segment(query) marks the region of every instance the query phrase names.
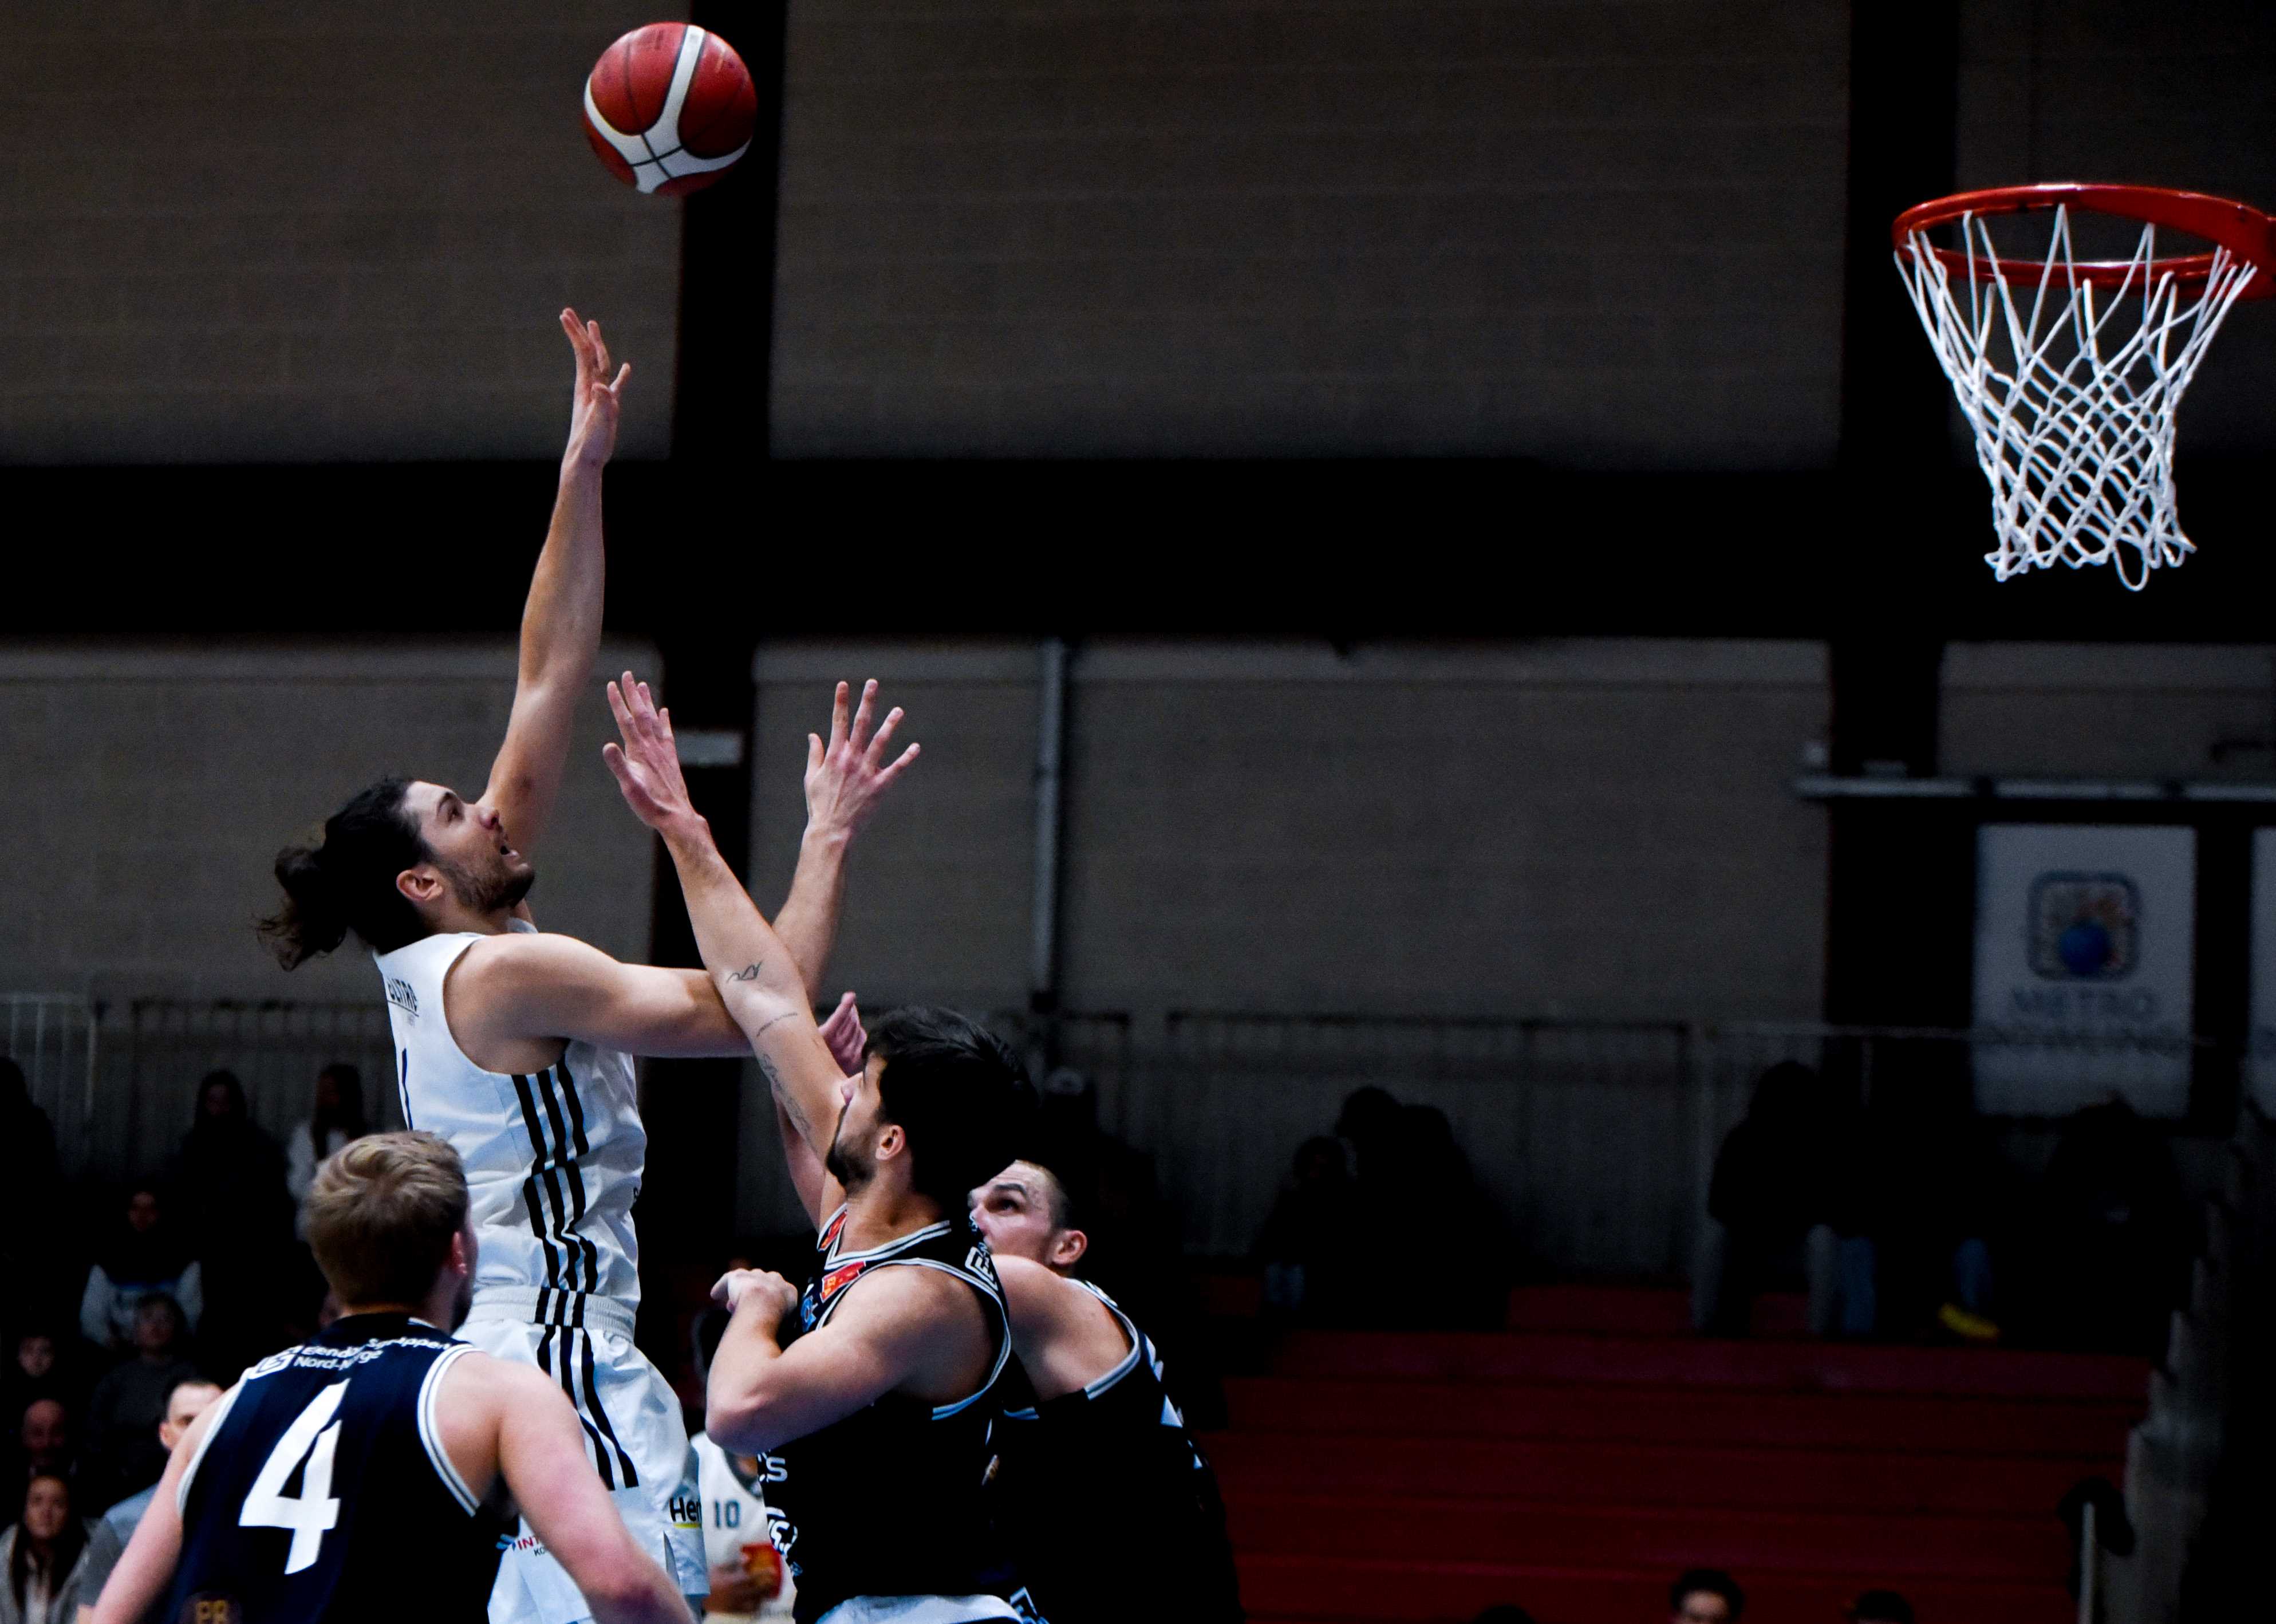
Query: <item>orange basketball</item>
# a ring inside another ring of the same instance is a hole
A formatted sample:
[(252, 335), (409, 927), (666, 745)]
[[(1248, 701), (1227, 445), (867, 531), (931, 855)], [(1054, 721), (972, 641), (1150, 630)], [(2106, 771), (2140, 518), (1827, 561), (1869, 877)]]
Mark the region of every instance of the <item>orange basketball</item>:
[(594, 149), (611, 172), (642, 193), (687, 194), (711, 185), (743, 156), (753, 137), (758, 104), (754, 83), (738, 53), (719, 35), (687, 23), (651, 23), (622, 36), (603, 53), (586, 81), (583, 102), (585, 128)]

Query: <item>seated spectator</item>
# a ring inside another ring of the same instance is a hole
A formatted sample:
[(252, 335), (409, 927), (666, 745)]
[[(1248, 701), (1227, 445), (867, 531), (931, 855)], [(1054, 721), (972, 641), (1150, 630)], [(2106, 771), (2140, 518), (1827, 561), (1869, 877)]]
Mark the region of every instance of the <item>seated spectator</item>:
[(1737, 1624), (1742, 1616), (1745, 1600), (1744, 1591), (1729, 1574), (1718, 1569), (1700, 1567), (1684, 1571), (1669, 1587), (1671, 1624)]
[(158, 1445), (157, 1431), (176, 1386), (199, 1378), (199, 1371), (181, 1354), (182, 1328), (179, 1311), (171, 1298), (154, 1294), (138, 1307), (135, 1326), (135, 1355), (111, 1370), (98, 1383), (89, 1401), (87, 1430), (94, 1503), (104, 1506), (157, 1479), (163, 1470), (168, 1455)]
[(1916, 1624), (1914, 1608), (1900, 1593), (1889, 1590), (1877, 1589), (1862, 1592), (1847, 1611), (1847, 1617), (1855, 1624)]
[[(165, 1411), (156, 1433), (163, 1457), (170, 1457), (172, 1450), (196, 1417), (222, 1395), (223, 1388), (201, 1377), (177, 1383), (167, 1399)], [(155, 1495), (158, 1480), (155, 1476), (143, 1488), (114, 1504), (102, 1518), (123, 1548)]]
[(0, 1492), (11, 1501), (15, 1491), (30, 1476), (39, 1475), (71, 1476), (74, 1464), (69, 1412), (59, 1400), (43, 1397), (29, 1403), (19, 1416), (4, 1484), (0, 1484)]
[(110, 1531), (91, 1527), (76, 1516), (71, 1484), (60, 1477), (44, 1474), (32, 1476), (16, 1504), (20, 1520), (0, 1536), (0, 1624), (72, 1624), (81, 1604), (92, 1605), (102, 1581), (90, 1582), (90, 1570), (99, 1565), (106, 1575), (118, 1551)]
[(285, 1181), (284, 1159), (275, 1142), (251, 1120), (240, 1081), (226, 1070), (210, 1073), (201, 1084), (193, 1122), (181, 1142), (175, 1188), (201, 1267), (206, 1311), (198, 1330), (206, 1356), (216, 1369), (235, 1372), (283, 1344), (283, 1324), (295, 1291), (295, 1275), (283, 1264), (289, 1253), (292, 1204)]
[(79, 1325), (88, 1341), (112, 1353), (126, 1353), (133, 1344), (137, 1309), (144, 1298), (156, 1294), (170, 1297), (181, 1310), (186, 1325), (196, 1328), (203, 1306), (201, 1271), (178, 1227), (170, 1220), (156, 1187), (143, 1183), (130, 1193), (120, 1226), (98, 1252), (81, 1297)]
[(1254, 1252), (1264, 1272), (1264, 1304), (1269, 1310), (1315, 1324), (1342, 1324), (1354, 1314), (1352, 1263), (1358, 1232), (1355, 1198), (1342, 1141), (1324, 1135), (1306, 1140), (1295, 1151), (1292, 1183), (1280, 1193), (1259, 1232)]
[(19, 1418), (31, 1403), (42, 1399), (52, 1399), (69, 1406), (71, 1393), (57, 1357), (57, 1338), (49, 1331), (36, 1328), (25, 1330), (15, 1339), (8, 1364), (0, 1374), (0, 1415)]
[(46, 1112), (32, 1099), (23, 1070), (14, 1059), (0, 1054), (0, 1310), (12, 1317), (28, 1304), (42, 1315), (49, 1312), (57, 1295), (77, 1283), (73, 1278), (55, 1279), (60, 1252), (51, 1229), (61, 1183), (53, 1126)]
[(2040, 1188), (2036, 1228), (2036, 1329), (2042, 1339), (2064, 1347), (2157, 1356), (2164, 1353), (2171, 1309), (2185, 1300), (2192, 1248), (2189, 1218), (2174, 1161), (2164, 1135), (2120, 1099), (2075, 1112), (2061, 1131)]
[(320, 1071), (314, 1086), (311, 1117), (293, 1127), (286, 1144), (286, 1183), (295, 1207), (294, 1233), (304, 1241), (307, 1237), (305, 1203), (318, 1165), (346, 1144), (367, 1135), (362, 1086), (357, 1067), (338, 1061)]
[(1873, 1102), (1864, 1119), (1866, 1150), (1859, 1165), (1868, 1232), (1876, 1255), (1880, 1333), (1894, 1339), (1946, 1333), (1972, 1340), (1993, 1340), (2000, 1335), (1993, 1261), (2007, 1246), (2014, 1180), (2000, 1155), (1992, 1126), (1976, 1112), (1966, 1055), (1958, 1045), (1920, 1043), (1885, 1044), (1877, 1059)]
[(1855, 1139), (1834, 1091), (1809, 1067), (1792, 1061), (1771, 1066), (1758, 1080), (1746, 1117), (1727, 1134), (1714, 1165), (1694, 1271), (1694, 1327), (1708, 1336), (1745, 1336), (1755, 1295), (1764, 1290), (1799, 1286), (1808, 1290), (1812, 1334), (1863, 1334), (1871, 1329), (1871, 1305), (1853, 1290), (1845, 1302), (1841, 1266), (1841, 1233), (1858, 1227), (1845, 1191), (1855, 1176)]

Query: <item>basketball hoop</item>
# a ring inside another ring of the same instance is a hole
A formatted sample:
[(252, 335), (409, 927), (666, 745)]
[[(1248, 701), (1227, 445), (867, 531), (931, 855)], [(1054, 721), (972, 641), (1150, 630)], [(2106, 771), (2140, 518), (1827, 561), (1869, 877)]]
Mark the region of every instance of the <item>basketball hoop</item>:
[[(1974, 191), (1923, 203), (1899, 216), (1893, 229), (1898, 269), (1974, 435), (1978, 460), (1992, 486), (1997, 549), (1984, 556), (2000, 581), (2035, 568), (2113, 564), (2127, 588), (2139, 591), (2154, 568), (2178, 565), (2194, 548), (2178, 526), (2174, 476), (2175, 416), (2182, 395), (2222, 321), (2237, 300), (2276, 293), (2276, 222), (2252, 208), (2202, 194), (2142, 186), (2053, 184)], [(2078, 259), (2074, 251), (2074, 213), (2140, 223), (2136, 247), (2128, 258)], [(2053, 217), (2045, 256), (2000, 258), (1992, 237), (1993, 218), (2051, 210)], [(2159, 227), (2207, 240), (2210, 252), (2158, 258)], [(1931, 243), (1931, 230), (1956, 225), (1958, 247)]]

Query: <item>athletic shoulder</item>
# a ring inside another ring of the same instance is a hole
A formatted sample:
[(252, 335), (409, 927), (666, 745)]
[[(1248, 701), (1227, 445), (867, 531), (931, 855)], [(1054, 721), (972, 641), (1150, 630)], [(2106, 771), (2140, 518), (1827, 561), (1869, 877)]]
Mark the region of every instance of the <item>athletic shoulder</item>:
[(1092, 1317), (1107, 1317), (1107, 1310), (1099, 1300), (1075, 1282), (1028, 1257), (998, 1254), (991, 1259), (1005, 1300), (1006, 1313), (1016, 1334), (1025, 1334)]

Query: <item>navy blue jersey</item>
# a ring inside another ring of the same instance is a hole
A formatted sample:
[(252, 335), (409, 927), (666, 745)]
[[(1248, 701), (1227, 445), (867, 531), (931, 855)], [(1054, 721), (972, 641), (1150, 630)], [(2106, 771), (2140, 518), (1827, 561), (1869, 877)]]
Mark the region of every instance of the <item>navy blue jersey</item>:
[(159, 1616), (209, 1624), (315, 1624), (420, 1617), (422, 1624), (483, 1621), (503, 1544), (516, 1529), (505, 1507), (502, 1479), (488, 1505), (477, 1502), (443, 1451), (433, 1409), (442, 1373), (472, 1347), (400, 1313), (344, 1317), (311, 1343), (277, 1355), (247, 1371), (189, 1462), (179, 1490), (184, 1538), (171, 1591)]
[(824, 1324), (856, 1280), (876, 1268), (916, 1266), (939, 1270), (964, 1281), (980, 1300), (990, 1335), (990, 1374), (979, 1390), (960, 1402), (935, 1406), (895, 1393), (814, 1433), (783, 1445), (765, 1457), (766, 1498), (771, 1533), (796, 1582), (795, 1619), (806, 1624), (854, 1596), (1010, 1596), (1010, 1571), (997, 1552), (982, 1500), (991, 1410), (987, 1399), (1009, 1360), (1009, 1337), (1001, 1294), (985, 1242), (961, 1213), (862, 1253), (837, 1251), (847, 1210), (841, 1207), (821, 1234), (816, 1270), (801, 1294), (799, 1335)]
[(1114, 1624), (1172, 1615), (1205, 1624), (1238, 1624), (1243, 1614), (1218, 1482), (1165, 1385), (1163, 1362), (1149, 1339), (1105, 1293), (1078, 1280), (1113, 1316), (1129, 1347), (1121, 1362), (1081, 1389), (1041, 1401), (1016, 1363), (1001, 1385), (990, 1487), (992, 1515), (1028, 1595), (1029, 1612), (1049, 1624)]

